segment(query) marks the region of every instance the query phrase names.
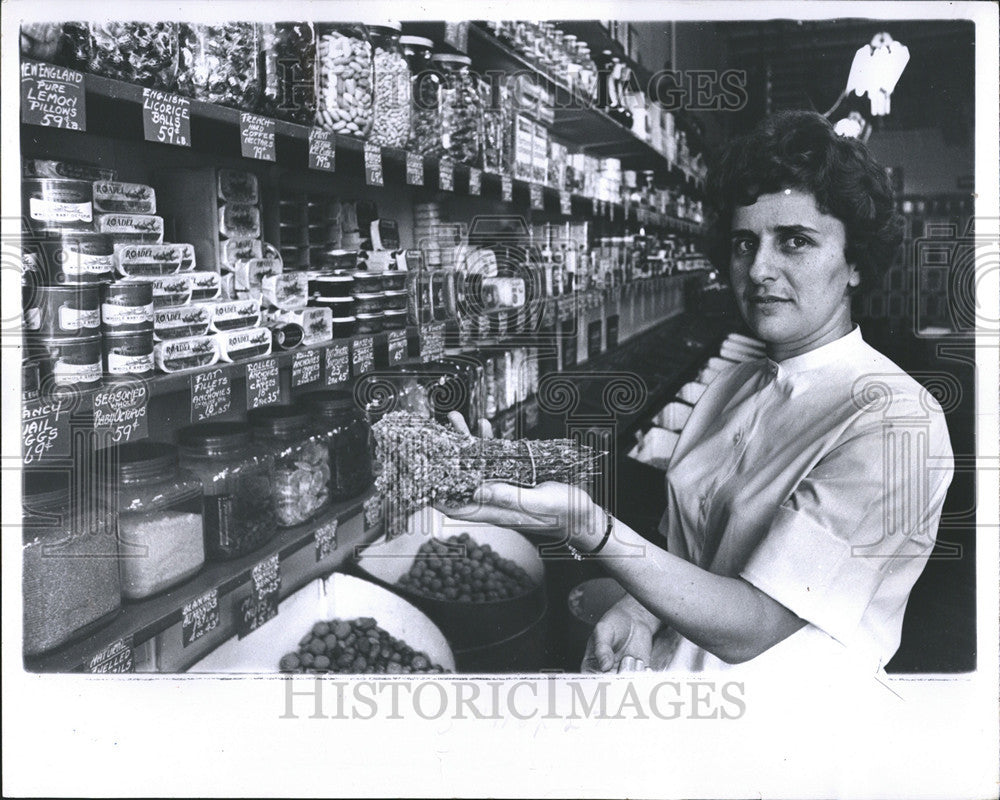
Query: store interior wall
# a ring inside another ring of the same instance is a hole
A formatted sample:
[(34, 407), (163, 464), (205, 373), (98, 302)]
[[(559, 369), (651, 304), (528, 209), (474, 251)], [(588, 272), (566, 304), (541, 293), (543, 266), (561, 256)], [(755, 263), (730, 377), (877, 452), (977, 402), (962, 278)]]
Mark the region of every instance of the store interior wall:
[(919, 130), (903, 130), (873, 131), (867, 144), (876, 159), (886, 166), (903, 168), (903, 193), (910, 195), (928, 195), (960, 192), (958, 181), (973, 174), (974, 161), (972, 141), (948, 142), (940, 127), (933, 127)]

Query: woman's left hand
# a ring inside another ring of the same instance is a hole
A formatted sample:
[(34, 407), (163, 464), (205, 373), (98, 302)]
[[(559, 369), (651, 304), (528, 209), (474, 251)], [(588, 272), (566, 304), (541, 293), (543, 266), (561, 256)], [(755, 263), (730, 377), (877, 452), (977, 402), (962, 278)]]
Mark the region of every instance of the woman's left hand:
[(449, 517), (468, 521), (483, 522), (528, 533), (540, 534), (564, 541), (567, 537), (588, 539), (593, 532), (602, 532), (606, 523), (603, 510), (579, 487), (557, 482), (546, 482), (530, 488), (499, 482), (486, 482), (478, 488), (473, 497), (473, 502), (462, 507), (442, 509)]

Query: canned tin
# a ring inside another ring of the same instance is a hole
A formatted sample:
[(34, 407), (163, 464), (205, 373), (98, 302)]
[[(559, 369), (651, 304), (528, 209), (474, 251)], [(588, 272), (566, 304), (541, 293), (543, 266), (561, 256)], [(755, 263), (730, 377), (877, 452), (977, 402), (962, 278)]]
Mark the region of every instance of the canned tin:
[(61, 231), (53, 232), (53, 236), (40, 239), (38, 243), (42, 267), (50, 284), (96, 283), (111, 280), (114, 266), (114, 238), (106, 234), (83, 230), (66, 229)]
[[(147, 282), (120, 282), (102, 285), (101, 314), (103, 330), (108, 333), (135, 331), (152, 331), (154, 307), (153, 302), (153, 285)], [(153, 351), (150, 346), (150, 358)]]
[(299, 346), (302, 342), (304, 335), (304, 331), (301, 325), (295, 323), (287, 322), (284, 323), (279, 322), (269, 325), (272, 335), (272, 345), (274, 350), (284, 351), (293, 349)]
[(23, 210), (30, 219), (45, 226), (57, 227), (76, 226), (83, 224), (91, 224), (93, 220), (93, 184), (88, 181), (65, 179), (39, 178), (23, 179), (22, 186)]
[(407, 317), (407, 312), (405, 308), (400, 310), (386, 310), (383, 314), (383, 330), (399, 330), (406, 327)]
[(353, 296), (355, 288), (355, 282), (353, 276), (344, 274), (345, 275), (320, 275), (310, 279), (308, 283), (308, 290), (310, 297), (317, 297), (332, 298), (337, 297), (344, 298)]
[(99, 285), (77, 284), (75, 285), (28, 287), (23, 288), (24, 326), (27, 331), (50, 337), (65, 337), (88, 336), (97, 332), (100, 327)]
[(347, 338), (355, 334), (356, 320), (353, 315), (348, 317), (336, 317), (332, 319), (332, 334), (335, 339)]
[(154, 345), (152, 328), (144, 330), (117, 332), (106, 332), (103, 337), (103, 365), (105, 376), (110, 380), (124, 380), (151, 376), (154, 371)]
[(40, 395), (40, 388), (41, 378), (39, 361), (34, 358), (22, 360), (22, 402), (32, 401), (38, 399)]
[(375, 313), (360, 313), (356, 314), (356, 320), (355, 329), (357, 334), (371, 334), (380, 333), (383, 329), (383, 323), (384, 315), (382, 311)]
[(36, 341), (48, 355), (51, 360), (49, 372), (54, 383), (60, 386), (91, 386), (101, 381), (103, 367), (102, 362), (102, 335), (96, 334), (72, 338), (50, 337), (41, 337)]

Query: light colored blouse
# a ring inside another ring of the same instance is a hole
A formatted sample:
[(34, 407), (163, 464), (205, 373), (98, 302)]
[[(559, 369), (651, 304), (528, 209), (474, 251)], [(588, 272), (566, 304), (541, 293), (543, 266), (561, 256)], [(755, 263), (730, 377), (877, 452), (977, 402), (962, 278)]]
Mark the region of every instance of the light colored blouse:
[[(740, 576), (806, 621), (805, 627), (744, 666), (788, 669), (853, 666), (875, 674), (898, 648), (905, 604), (934, 544), (943, 503), (953, 472), (953, 457), (944, 417), (937, 400), (895, 364), (865, 343), (858, 328), (828, 345), (778, 363), (764, 357), (733, 366), (718, 375), (696, 405), (678, 441), (666, 476), (668, 505), (660, 524), (669, 551), (718, 575)], [(662, 631), (653, 654), (662, 668), (690, 671), (728, 668), (727, 664), (674, 632)]]

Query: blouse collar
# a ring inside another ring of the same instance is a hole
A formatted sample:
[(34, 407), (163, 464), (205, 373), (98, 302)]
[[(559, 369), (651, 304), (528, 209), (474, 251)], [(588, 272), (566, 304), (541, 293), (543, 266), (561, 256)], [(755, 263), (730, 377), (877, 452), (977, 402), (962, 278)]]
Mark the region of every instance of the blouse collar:
[(842, 361), (850, 360), (859, 353), (863, 345), (863, 341), (859, 325), (854, 325), (853, 329), (847, 334), (833, 341), (802, 354), (777, 362), (768, 357), (765, 359), (769, 370), (774, 374), (780, 373), (794, 374), (818, 368)]

